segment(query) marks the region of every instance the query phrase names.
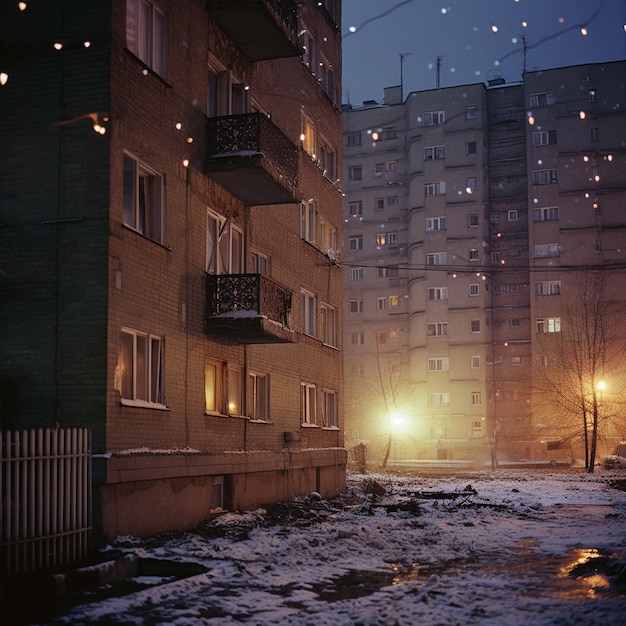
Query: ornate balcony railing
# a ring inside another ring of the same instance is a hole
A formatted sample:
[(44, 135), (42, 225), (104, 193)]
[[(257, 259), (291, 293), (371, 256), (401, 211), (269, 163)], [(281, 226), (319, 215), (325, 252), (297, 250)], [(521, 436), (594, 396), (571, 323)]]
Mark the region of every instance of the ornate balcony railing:
[(205, 7), (224, 31), (232, 38), (244, 54), (254, 61), (286, 57), (298, 56), (301, 52), (297, 38), (297, 7), (294, 0), (204, 0)]
[(298, 167), (298, 148), (268, 117), (259, 113), (244, 114), (207, 119), (207, 170), (209, 175), (248, 204), (277, 204), (297, 201), (295, 193)]
[(295, 341), (295, 335), (289, 326), (292, 298), (292, 292), (266, 276), (259, 274), (207, 275), (207, 334), (225, 336), (241, 343), (262, 343), (291, 342)]

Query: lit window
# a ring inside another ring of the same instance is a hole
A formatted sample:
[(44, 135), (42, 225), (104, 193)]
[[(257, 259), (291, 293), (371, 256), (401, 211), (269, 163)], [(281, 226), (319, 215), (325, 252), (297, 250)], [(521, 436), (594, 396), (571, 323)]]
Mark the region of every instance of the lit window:
[(537, 333), (557, 333), (561, 331), (561, 321), (560, 317), (554, 317), (550, 318), (540, 318), (536, 320)]
[(205, 364), (205, 410), (209, 413), (225, 414), (224, 392), (225, 390), (225, 363), (211, 360)]
[(304, 149), (310, 156), (315, 157), (316, 155), (316, 132), (315, 125), (312, 120), (304, 116), (302, 118), (302, 133), (301, 135), (302, 145)]
[(389, 298), (389, 302), (390, 306), (394, 307), (399, 305), (399, 296), (397, 295), (390, 295)]

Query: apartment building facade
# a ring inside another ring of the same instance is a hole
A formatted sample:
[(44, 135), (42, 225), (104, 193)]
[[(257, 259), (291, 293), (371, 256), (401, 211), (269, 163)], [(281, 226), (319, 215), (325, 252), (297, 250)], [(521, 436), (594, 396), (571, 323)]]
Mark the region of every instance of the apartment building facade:
[[(625, 302), (623, 249), (618, 243), (625, 227), (621, 132), (624, 122), (624, 62), (617, 62), (525, 73), (523, 83), (509, 85), (501, 81), (411, 93), (403, 102), (399, 88), (386, 89), (383, 103), (367, 102), (361, 107), (344, 106), (344, 216), (346, 411), (348, 446), (367, 441), (371, 459), (431, 459), (488, 462), (563, 460), (564, 455), (553, 451), (566, 442), (570, 457), (580, 456), (580, 434), (541, 392), (542, 367), (551, 367), (545, 344), (551, 334), (560, 332), (564, 306), (563, 289), (571, 293), (583, 274), (602, 269), (612, 301)], [(376, 338), (393, 328), (402, 328), (404, 335), (391, 349)], [(392, 224), (398, 234), (399, 257), (379, 235)], [(390, 287), (400, 295), (401, 307), (395, 310), (380, 305)], [(607, 419), (606, 442), (619, 437), (621, 418)], [(390, 206), (377, 200), (396, 186), (402, 201)], [(385, 181), (390, 161), (397, 178)], [(391, 271), (394, 287), (380, 279)], [(395, 370), (396, 378), (380, 373)]]
[(345, 488), (342, 369), (342, 272), (335, 260), (342, 227), (341, 196), (336, 183), (341, 166), (340, 1), (125, 1), (97, 3), (62, 1), (1, 10), (9, 79), (2, 88), (2, 175), (1, 236), (2, 429), (87, 425), (93, 436), (94, 526), (106, 538), (125, 534), (144, 535), (198, 525), (215, 508), (244, 509), (317, 491), (327, 496)]

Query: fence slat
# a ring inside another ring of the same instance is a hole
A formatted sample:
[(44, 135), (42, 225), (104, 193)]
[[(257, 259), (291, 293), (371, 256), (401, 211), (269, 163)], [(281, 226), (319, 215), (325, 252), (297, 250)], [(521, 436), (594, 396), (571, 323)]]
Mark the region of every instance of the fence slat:
[(91, 434), (89, 429), (80, 428), (60, 429), (39, 429), (0, 432), (0, 572), (5, 575), (32, 573), (75, 563), (86, 555), (91, 524)]

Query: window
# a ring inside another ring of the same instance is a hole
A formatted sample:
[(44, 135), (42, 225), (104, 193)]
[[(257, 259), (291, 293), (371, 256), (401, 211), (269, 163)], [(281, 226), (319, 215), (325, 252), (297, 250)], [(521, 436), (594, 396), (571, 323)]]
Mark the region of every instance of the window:
[(212, 117), (248, 113), (250, 109), (250, 96), (249, 91), (245, 89), (245, 85), (237, 81), (231, 71), (227, 70), (215, 59), (210, 56), (207, 77), (207, 116)]
[(468, 120), (475, 119), (476, 117), (476, 113), (477, 107), (474, 105), (467, 105), (465, 111), (465, 119)]
[(348, 178), (350, 181), (354, 181), (361, 180), (362, 178), (362, 167), (360, 166), (349, 166), (348, 171)]
[(364, 343), (364, 336), (362, 332), (354, 332), (356, 333), (351, 333), (351, 345), (363, 345)]
[(603, 249), (602, 241), (594, 241), (594, 252), (597, 253), (602, 253)]
[(427, 323), (427, 336), (448, 336), (448, 322), (438, 322), (436, 323)]
[(539, 208), (533, 210), (533, 219), (535, 222), (544, 221), (558, 221), (559, 217), (559, 211), (558, 207), (549, 207), (545, 208)]
[(378, 297), (377, 300), (377, 310), (381, 311), (386, 309), (386, 305), (387, 301), (386, 297)]
[(558, 180), (557, 171), (556, 169), (547, 169), (543, 170), (533, 170), (533, 185), (557, 184)]
[(398, 195), (392, 195), (386, 197), (387, 206), (396, 206), (398, 203), (399, 198)]
[(351, 217), (355, 217), (362, 216), (362, 201), (354, 201), (349, 203), (349, 207), (350, 215)]
[(396, 170), (397, 166), (397, 162), (394, 160), (390, 160), (392, 161), (388, 161), (385, 163), (385, 167), (386, 171), (392, 171)]
[(425, 223), (426, 221), (426, 231), (431, 231), (446, 230), (447, 226), (447, 220), (446, 216), (437, 216), (439, 217), (426, 218)]
[(467, 155), (476, 154), (477, 152), (477, 145), (476, 141), (472, 141), (470, 142), (466, 142), (466, 153)]
[(317, 425), (317, 393), (316, 386), (313, 384), (301, 382), (300, 388), (301, 392), (301, 424), (306, 425)]
[(376, 245), (378, 246), (382, 246), (386, 245), (387, 241), (387, 237), (386, 233), (377, 233), (376, 236)]
[(470, 323), (470, 332), (473, 333), (480, 333), (480, 329), (481, 323), (480, 325), (480, 320), (471, 320)]
[(364, 308), (363, 305), (363, 300), (361, 299), (351, 299), (350, 302), (350, 313), (363, 313)]
[(442, 146), (438, 146), (428, 147), (424, 148), (424, 160), (432, 160), (445, 159), (445, 146), (441, 145)]
[(337, 93), (334, 69), (331, 63), (322, 56), (320, 59), (318, 67), (318, 80), (324, 91), (334, 103), (337, 103)]
[(476, 355), (472, 356), (471, 357), (471, 368), (475, 369), (480, 368), (480, 356)]
[(225, 396), (225, 363), (218, 361), (210, 360), (205, 365), (205, 409), (207, 413), (225, 414), (224, 398)]
[(429, 393), (428, 400), (428, 406), (448, 406), (450, 403), (450, 396), (449, 392), (442, 392), (444, 393), (438, 392), (440, 393)]
[(532, 146), (537, 146), (552, 145), (557, 143), (556, 135), (556, 131), (536, 131), (531, 133), (531, 140)]
[(445, 120), (445, 115), (444, 111), (434, 111), (432, 112), (426, 112), (423, 116), (423, 120), (424, 126), (436, 125), (440, 125), (444, 124)]
[(470, 296), (474, 297), (479, 295), (479, 284), (477, 283), (473, 283), (469, 285), (469, 296)]
[(448, 287), (436, 287), (434, 288), (427, 288), (427, 300), (447, 300), (448, 296)]
[(483, 422), (481, 421), (473, 421), (472, 423), (472, 427), (473, 431), (481, 431), (483, 427)]
[(589, 101), (590, 102), (596, 102), (597, 100), (597, 93), (596, 89), (590, 89), (588, 93)]
[(590, 139), (595, 142), (598, 141), (598, 128), (596, 127), (594, 127), (590, 129)]
[(333, 347), (337, 347), (337, 312), (336, 308), (328, 304), (322, 303), (320, 309), (321, 337), (324, 344)]
[(468, 260), (471, 261), (478, 261), (479, 259), (479, 253), (477, 249), (470, 249), (468, 252)]
[(473, 406), (478, 406), (482, 405), (482, 392), (472, 392), (471, 397), (471, 402)]
[(477, 178), (475, 177), (467, 177), (466, 180), (466, 191), (470, 192), (476, 190), (477, 190)]
[(251, 264), (251, 272), (264, 275), (269, 275), (269, 261), (268, 257), (260, 253), (256, 252), (251, 252), (250, 258)]
[(269, 375), (250, 372), (248, 376), (247, 397), (246, 414), (251, 418), (256, 420), (269, 421)]
[(529, 104), (531, 109), (532, 108), (550, 106), (554, 105), (557, 101), (553, 92), (547, 92), (543, 93), (534, 94), (530, 95), (530, 99)]
[(388, 335), (387, 331), (378, 331), (377, 334), (377, 343), (383, 345), (387, 343), (387, 339)]
[(394, 307), (399, 305), (399, 296), (397, 295), (390, 295), (389, 298), (389, 303), (391, 307)]
[(363, 248), (363, 238), (360, 234), (359, 236), (350, 237), (348, 241), (349, 245), (349, 250), (354, 251), (362, 250)]
[(437, 253), (430, 253), (426, 255), (426, 266), (443, 265), (447, 265), (447, 252), (439, 252)]
[(389, 330), (389, 335), (390, 339), (398, 339), (400, 335), (400, 329), (396, 328), (393, 328)]
[(542, 244), (534, 246), (535, 258), (560, 257), (560, 248), (559, 244)]
[(228, 365), (227, 370), (228, 409), (227, 411), (228, 415), (239, 416), (243, 414), (243, 390), (242, 369), (238, 367)]
[(392, 245), (397, 245), (398, 241), (398, 236), (397, 232), (391, 232), (387, 234), (387, 244), (391, 246)]
[(379, 198), (375, 198), (374, 205), (375, 203), (375, 211), (379, 211), (384, 210), (385, 206), (385, 201), (383, 197), (377, 197)]
[(163, 177), (128, 155), (124, 155), (123, 201), (123, 223), (158, 243), (164, 243), (164, 200)]
[(303, 25), (299, 39), (302, 51), (302, 62), (314, 76), (315, 75), (318, 63), (317, 58), (318, 58), (317, 51), (318, 47), (317, 42), (312, 35), (310, 30)]
[(317, 142), (316, 135), (316, 130), (314, 122), (306, 116), (302, 116), (302, 127), (301, 136), (302, 146), (307, 153), (315, 159), (317, 150), (316, 146)]
[(348, 147), (359, 146), (361, 145), (361, 133), (351, 133), (347, 135), (347, 145)]
[(445, 194), (446, 190), (446, 182), (438, 182), (436, 183), (430, 183), (425, 185), (424, 192), (426, 196), (430, 196), (441, 195)]
[(362, 267), (358, 267), (360, 268), (351, 268), (350, 273), (350, 280), (363, 280), (364, 276), (364, 272)]
[(521, 356), (511, 356), (510, 363), (512, 366), (521, 365)]
[(514, 318), (510, 320), (510, 326), (514, 328), (520, 327), (521, 326), (521, 322), (519, 318)]
[(336, 254), (337, 250), (337, 232), (336, 228), (324, 219), (320, 219), (320, 225), (319, 248), (324, 254)]
[(164, 14), (151, 2), (147, 0), (126, 0), (126, 41), (128, 49), (156, 73), (160, 76), (166, 77), (167, 55), (167, 23)]
[(428, 358), (428, 371), (431, 372), (449, 371), (449, 357), (443, 357), (441, 358)]
[(124, 402), (134, 404), (164, 406), (163, 360), (163, 338), (138, 331), (129, 329), (122, 329), (120, 361), (121, 379), (121, 397)]
[(300, 221), (300, 235), (302, 239), (311, 243), (315, 243), (316, 239), (316, 206), (314, 201), (311, 200), (307, 202), (301, 202)]
[(558, 281), (543, 281), (535, 283), (535, 295), (539, 296), (550, 295), (556, 295), (560, 294), (561, 288), (561, 281)]
[(553, 317), (549, 318), (537, 318), (536, 323), (537, 333), (557, 333), (561, 331), (561, 321), (560, 317)]
[(320, 408), (321, 418), (321, 426), (325, 428), (338, 428), (338, 405), (337, 392), (323, 389), (321, 392), (321, 404)]
[(377, 278), (386, 278), (393, 279), (398, 278), (399, 274), (399, 268), (394, 266), (395, 267), (377, 267)]
[(471, 214), (468, 214), (468, 227), (478, 227), (479, 223), (478, 218), (478, 214), (473, 213), (469, 213)]
[(207, 215), (207, 262), (206, 269), (209, 274), (234, 274), (242, 272), (243, 264), (243, 233), (223, 217), (208, 210)]
[(386, 163), (382, 162), (380, 163), (376, 163), (375, 166), (375, 175), (379, 176), (382, 175), (382, 174), (385, 169), (385, 164)]
[(317, 165), (322, 171), (324, 176), (333, 183), (337, 178), (337, 173), (336, 164), (337, 162), (335, 150), (330, 145), (330, 144), (323, 139), (321, 139), (319, 149)]
[(509, 210), (507, 214), (508, 217), (508, 221), (517, 221), (519, 218), (518, 210), (512, 209), (514, 210)]
[(301, 290), (301, 327), (303, 333), (312, 337), (317, 337), (317, 297), (313, 294), (305, 290)]
[(397, 132), (395, 128), (391, 127), (390, 128), (386, 128), (374, 134), (378, 136), (374, 139), (377, 141), (381, 141), (392, 140), (397, 138)]

